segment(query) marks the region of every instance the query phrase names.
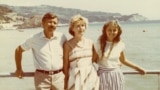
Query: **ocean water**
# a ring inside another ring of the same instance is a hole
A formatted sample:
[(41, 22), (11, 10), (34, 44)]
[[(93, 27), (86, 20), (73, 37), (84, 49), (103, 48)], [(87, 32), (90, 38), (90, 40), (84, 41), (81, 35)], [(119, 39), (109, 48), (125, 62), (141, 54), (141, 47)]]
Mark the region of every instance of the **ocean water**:
[[(149, 22), (143, 22), (121, 23), (122, 29), (123, 30), (121, 38), (124, 42), (126, 46), (125, 51), (126, 57), (132, 62), (146, 69), (147, 70), (160, 70), (160, 21), (151, 21)], [(26, 38), (30, 35), (34, 33), (40, 32), (43, 29), (39, 28), (36, 28), (32, 29), (24, 29), (23, 33), (18, 31), (19, 30), (0, 30), (0, 54), (1, 52), (0, 59), (0, 72), (14, 72), (15, 70), (15, 61), (14, 56), (15, 48)], [(158, 83), (158, 75), (144, 75), (146, 76), (138, 75), (125, 75), (125, 83), (126, 89), (124, 90), (158, 90), (158, 84), (160, 88), (160, 81)], [(0, 90), (34, 90), (34, 84), (33, 77), (24, 77), (23, 79), (19, 79), (15, 77), (0, 77)], [(85, 34), (85, 36), (93, 40), (94, 41), (96, 41), (100, 34), (104, 23), (98, 23), (94, 24), (89, 24), (88, 28)], [(24, 72), (28, 72), (36, 70), (35, 69), (33, 65), (32, 56), (31, 51), (26, 51), (28, 52), (23, 53), (23, 59), (22, 64)], [(68, 37), (68, 39), (71, 37), (68, 32), (68, 26), (63, 26), (65, 27), (59, 27), (58, 26), (57, 31), (62, 32)], [(122, 70), (127, 70), (134, 71), (134, 70), (128, 67), (124, 66), (122, 66)], [(159, 74), (159, 78), (160, 80), (160, 75)]]

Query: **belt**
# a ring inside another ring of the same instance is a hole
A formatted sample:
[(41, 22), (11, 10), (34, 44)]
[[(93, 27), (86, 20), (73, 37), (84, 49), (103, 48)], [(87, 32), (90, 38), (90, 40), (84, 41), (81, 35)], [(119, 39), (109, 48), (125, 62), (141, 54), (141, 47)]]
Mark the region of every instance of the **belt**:
[(36, 71), (46, 74), (47, 74), (51, 75), (56, 74), (62, 71), (62, 69), (57, 70), (53, 71), (48, 71), (36, 69)]

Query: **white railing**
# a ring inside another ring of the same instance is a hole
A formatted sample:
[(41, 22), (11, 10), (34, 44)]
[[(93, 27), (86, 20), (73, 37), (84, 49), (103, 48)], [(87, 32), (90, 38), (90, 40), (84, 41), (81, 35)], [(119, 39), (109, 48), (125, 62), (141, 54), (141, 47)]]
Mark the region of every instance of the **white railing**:
[[(158, 90), (160, 90), (160, 70), (148, 70), (147, 69), (146, 74), (158, 75), (158, 83), (157, 81), (158, 85)], [(1, 72), (0, 74), (0, 78), (5, 77), (15, 77), (15, 73), (13, 72)], [(126, 75), (132, 75), (141, 74), (139, 72), (135, 71), (123, 71), (123, 74)], [(24, 72), (24, 77), (33, 77), (34, 76), (34, 72)]]
[[(160, 70), (147, 70), (146, 74), (153, 74), (151, 75), (155, 74), (158, 75), (158, 83), (157, 81), (158, 85), (158, 90), (160, 90)], [(141, 74), (139, 72), (135, 71), (124, 71), (123, 73), (124, 75), (128, 75)]]
[[(15, 73), (13, 72), (0, 72), (0, 77), (15, 77)], [(146, 74), (155, 74), (160, 75), (160, 70), (148, 70), (147, 69)], [(137, 74), (141, 74), (139, 72), (135, 71), (123, 71), (123, 74), (126, 75), (131, 74), (132, 75)], [(27, 77), (33, 77), (34, 76), (34, 72), (24, 72), (24, 76)]]

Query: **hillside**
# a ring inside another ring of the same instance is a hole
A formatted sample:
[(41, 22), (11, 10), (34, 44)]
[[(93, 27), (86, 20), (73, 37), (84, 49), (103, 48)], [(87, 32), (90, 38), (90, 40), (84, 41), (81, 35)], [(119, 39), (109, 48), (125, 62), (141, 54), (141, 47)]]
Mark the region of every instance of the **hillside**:
[(43, 5), (39, 6), (29, 6), (31, 7), (23, 6), (15, 6), (1, 5), (0, 3), (0, 23), (13, 23), (11, 22), (18, 23), (15, 25), (19, 27), (17, 28), (29, 28), (40, 27), (41, 25), (41, 19), (43, 15), (47, 12), (51, 12), (55, 13), (59, 16), (61, 25), (62, 24), (67, 24), (72, 16), (76, 14), (80, 14), (88, 18), (88, 19), (90, 23), (97, 22), (105, 22), (109, 20), (117, 19), (117, 20), (125, 22), (128, 21), (144, 21), (148, 19), (143, 16), (138, 14), (124, 15), (119, 14), (121, 13), (116, 13), (98, 12), (93, 12), (85, 10), (76, 9), (68, 8), (59, 7)]

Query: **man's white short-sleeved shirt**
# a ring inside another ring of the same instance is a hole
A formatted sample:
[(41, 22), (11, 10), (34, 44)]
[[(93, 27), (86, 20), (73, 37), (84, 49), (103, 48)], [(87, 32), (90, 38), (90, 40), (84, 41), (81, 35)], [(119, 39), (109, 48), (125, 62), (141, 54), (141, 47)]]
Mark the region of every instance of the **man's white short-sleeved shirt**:
[(46, 38), (44, 34), (44, 32), (40, 32), (34, 35), (33, 35), (27, 39), (26, 40), (26, 41), (21, 44), (22, 49), (27, 50), (32, 49), (33, 56), (34, 60), (34, 64), (36, 69), (47, 70), (47, 71), (52, 70), (57, 70), (62, 68), (63, 66), (63, 57), (62, 59), (63, 53), (63, 44), (66, 40), (66, 39), (65, 35), (59, 32), (57, 32), (55, 31), (53, 35), (55, 36), (50, 39)]

